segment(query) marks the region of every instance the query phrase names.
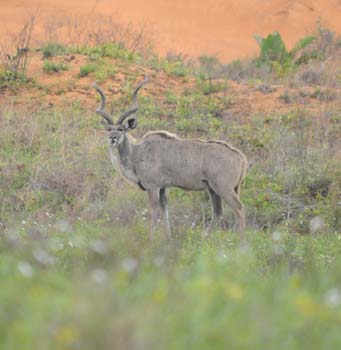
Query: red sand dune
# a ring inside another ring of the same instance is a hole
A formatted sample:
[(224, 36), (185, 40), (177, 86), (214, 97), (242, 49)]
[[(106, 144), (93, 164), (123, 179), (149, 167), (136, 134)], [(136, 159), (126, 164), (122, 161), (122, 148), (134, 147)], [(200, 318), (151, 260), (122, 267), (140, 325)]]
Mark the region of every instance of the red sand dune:
[[(1, 35), (0, 39), (4, 39), (6, 33), (16, 30), (24, 20), (28, 13), (39, 13), (39, 20), (44, 20), (58, 16), (99, 14), (110, 15), (118, 15), (123, 22), (144, 23), (152, 28), (156, 42), (156, 50), (163, 55), (169, 51), (180, 52), (190, 56), (197, 56), (203, 54), (215, 54), (225, 61), (253, 54), (257, 51), (257, 44), (253, 38), (254, 34), (265, 35), (276, 30), (280, 32), (289, 47), (293, 45), (299, 38), (312, 32), (316, 27), (317, 21), (341, 34), (341, 0), (185, 0), (100, 0), (94, 1), (70, 0), (0, 0), (0, 27)], [(38, 30), (42, 31), (42, 24), (38, 24)]]

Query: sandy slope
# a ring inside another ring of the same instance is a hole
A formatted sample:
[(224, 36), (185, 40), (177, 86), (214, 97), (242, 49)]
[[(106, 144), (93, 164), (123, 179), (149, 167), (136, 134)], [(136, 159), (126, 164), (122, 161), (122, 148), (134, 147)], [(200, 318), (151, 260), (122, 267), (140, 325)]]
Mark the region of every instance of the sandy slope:
[(341, 0), (185, 0), (99, 0), (95, 1), (73, 0), (0, 0), (0, 29), (2, 33), (0, 39), (5, 37), (3, 33), (16, 29), (29, 12), (39, 13), (40, 26), (37, 30), (43, 33), (43, 22), (48, 16), (52, 18), (74, 14), (87, 15), (93, 13), (109, 15), (118, 15), (123, 21), (137, 23), (148, 23), (155, 33), (157, 51), (164, 54), (170, 51), (182, 52), (191, 56), (203, 54), (217, 54), (222, 60), (229, 60), (254, 53), (258, 48), (252, 36), (257, 33), (264, 35), (275, 30), (280, 31), (289, 46), (302, 36), (312, 31), (316, 26), (317, 20), (341, 34)]

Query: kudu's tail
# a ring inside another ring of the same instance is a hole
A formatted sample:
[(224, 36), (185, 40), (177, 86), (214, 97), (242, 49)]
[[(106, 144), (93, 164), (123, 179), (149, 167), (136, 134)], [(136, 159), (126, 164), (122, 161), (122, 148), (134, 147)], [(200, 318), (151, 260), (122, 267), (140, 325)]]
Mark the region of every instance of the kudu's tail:
[(242, 157), (242, 167), (240, 177), (238, 183), (235, 188), (235, 191), (238, 196), (240, 196), (241, 187), (244, 179), (246, 175), (247, 166), (248, 166), (247, 160), (244, 154), (241, 153)]

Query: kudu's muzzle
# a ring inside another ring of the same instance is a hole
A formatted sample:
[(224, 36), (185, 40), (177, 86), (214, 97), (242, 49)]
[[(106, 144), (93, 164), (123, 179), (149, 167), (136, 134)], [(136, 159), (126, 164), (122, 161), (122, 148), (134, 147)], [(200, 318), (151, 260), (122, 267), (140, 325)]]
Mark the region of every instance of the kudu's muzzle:
[(109, 139), (110, 139), (110, 143), (115, 146), (116, 145), (118, 140), (117, 136), (110, 136)]

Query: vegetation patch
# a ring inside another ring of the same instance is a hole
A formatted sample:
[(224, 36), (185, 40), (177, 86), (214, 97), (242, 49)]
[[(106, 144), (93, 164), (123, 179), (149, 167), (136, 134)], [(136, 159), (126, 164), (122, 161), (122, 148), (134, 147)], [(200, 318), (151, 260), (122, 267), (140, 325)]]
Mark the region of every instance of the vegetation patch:
[(158, 56), (154, 55), (147, 63), (157, 70), (162, 70), (168, 74), (177, 77), (182, 77), (184, 78), (188, 76), (192, 70), (191, 67), (191, 62), (186, 62), (186, 59), (180, 54), (173, 54), (169, 53), (166, 58), (159, 58)]
[(87, 64), (80, 67), (80, 71), (78, 76), (81, 78), (89, 75), (90, 74), (95, 72), (96, 70), (96, 65), (93, 63), (89, 63), (91, 64)]
[(62, 62), (55, 62), (47, 60), (45, 60), (43, 64), (43, 68), (44, 72), (49, 73), (47, 74), (58, 73), (65, 71), (67, 71), (69, 68), (70, 67), (66, 64)]
[(69, 51), (64, 45), (57, 43), (53, 43), (53, 42), (42, 46), (39, 50), (41, 51), (43, 55), (43, 59), (47, 59), (55, 56), (64, 55)]
[(113, 78), (117, 72), (117, 68), (110, 62), (104, 59), (98, 59), (84, 65), (80, 67), (80, 71), (78, 75), (79, 79), (86, 76), (93, 75), (95, 79), (99, 82), (102, 82), (109, 78)]
[(123, 43), (107, 43), (94, 46), (87, 46), (76, 50), (75, 52), (78, 53), (84, 54), (91, 57), (113, 58), (128, 62), (134, 62), (138, 60), (140, 56), (136, 53), (126, 48)]

